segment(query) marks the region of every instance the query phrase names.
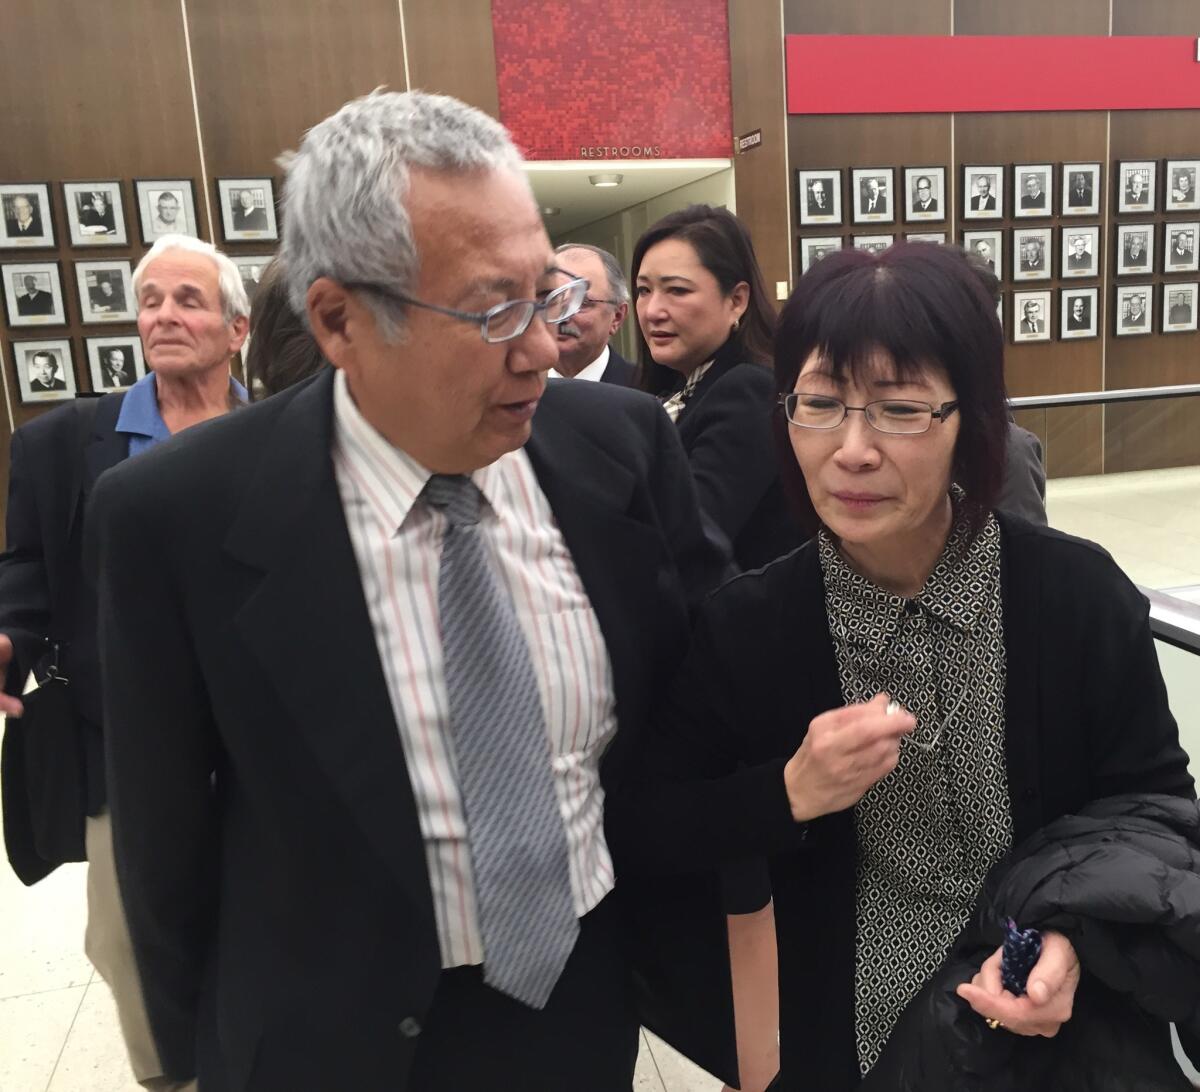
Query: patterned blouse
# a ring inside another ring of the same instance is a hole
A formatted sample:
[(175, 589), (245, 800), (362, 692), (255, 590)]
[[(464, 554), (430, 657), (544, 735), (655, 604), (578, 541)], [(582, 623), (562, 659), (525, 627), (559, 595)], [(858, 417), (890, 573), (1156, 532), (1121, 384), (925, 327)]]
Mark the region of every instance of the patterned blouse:
[(827, 614), (845, 703), (865, 702), (883, 690), (918, 718), (913, 735), (902, 742), (898, 767), (864, 796), (855, 809), (857, 852), (855, 995), (857, 1052), (864, 1076), (878, 1059), (901, 1012), (942, 963), (967, 920), (989, 869), (1012, 848), (1012, 824), (1005, 763), (1005, 656), (1000, 589), (1000, 534), (993, 516), (969, 547), (965, 525), (956, 525), (943, 554), (918, 597), (911, 600), (881, 589), (849, 567), (826, 532), (818, 536)]
[(682, 388), (669, 396), (663, 396), (663, 407), (672, 421), (675, 423), (693, 395), (697, 386), (715, 361), (711, 360), (696, 368), (688, 377)]

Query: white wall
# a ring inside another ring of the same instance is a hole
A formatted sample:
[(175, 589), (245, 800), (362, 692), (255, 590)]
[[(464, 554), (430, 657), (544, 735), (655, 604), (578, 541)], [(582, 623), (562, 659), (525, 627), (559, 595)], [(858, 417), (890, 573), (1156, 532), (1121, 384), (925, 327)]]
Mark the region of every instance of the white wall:
[(1155, 641), (1160, 665), (1167, 687), (1171, 710), (1179, 726), (1181, 743), (1191, 758), (1190, 770), (1194, 778), (1200, 783), (1200, 656), (1182, 650), (1161, 641)]

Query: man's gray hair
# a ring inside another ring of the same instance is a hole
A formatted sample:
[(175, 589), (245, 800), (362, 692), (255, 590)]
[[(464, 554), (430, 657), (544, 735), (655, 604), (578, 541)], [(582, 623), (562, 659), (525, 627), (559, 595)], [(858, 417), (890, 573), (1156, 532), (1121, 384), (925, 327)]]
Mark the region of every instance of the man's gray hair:
[[(405, 205), (411, 168), (457, 173), (509, 169), (523, 179), (522, 160), (506, 129), (491, 117), (453, 98), (416, 91), (402, 93), (377, 91), (349, 103), (308, 131), (295, 155), (286, 157), (287, 165), (281, 255), (287, 269), (288, 296), (294, 309), (307, 322), (306, 294), (314, 281), (325, 275), (340, 283), (363, 282), (406, 295), (414, 293), (419, 267), (410, 218)], [(375, 294), (364, 294), (386, 338), (394, 340), (400, 335), (402, 306)]]
[(611, 296), (621, 303), (629, 303), (630, 297), (627, 279), (616, 257), (605, 249), (590, 244), (567, 242), (555, 248), (556, 255), (571, 250), (583, 250), (591, 252), (599, 257), (605, 271)]
[(148, 265), (167, 251), (178, 250), (201, 255), (213, 261), (217, 270), (221, 307), (224, 320), (228, 325), (238, 317), (249, 317), (250, 305), (240, 273), (230, 258), (210, 243), (193, 237), (179, 234), (168, 234), (159, 237), (139, 262), (133, 274), (132, 285), (135, 299), (139, 298), (141, 285)]

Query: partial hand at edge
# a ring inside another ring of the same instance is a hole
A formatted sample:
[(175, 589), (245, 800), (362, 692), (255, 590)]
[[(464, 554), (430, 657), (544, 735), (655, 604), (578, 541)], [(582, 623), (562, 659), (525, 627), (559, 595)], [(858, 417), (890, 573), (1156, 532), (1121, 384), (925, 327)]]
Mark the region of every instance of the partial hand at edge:
[[(12, 661), (14, 651), (11, 638), (4, 634), (0, 634), (0, 690), (5, 686), (8, 669)], [(0, 715), (18, 717), (22, 716), (24, 711), (22, 702), (18, 699), (0, 691)]]

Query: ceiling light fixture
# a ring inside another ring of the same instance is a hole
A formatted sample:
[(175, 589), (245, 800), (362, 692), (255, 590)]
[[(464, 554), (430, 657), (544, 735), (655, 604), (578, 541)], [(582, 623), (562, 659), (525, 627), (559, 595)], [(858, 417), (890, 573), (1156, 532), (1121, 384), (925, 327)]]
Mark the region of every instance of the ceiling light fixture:
[(600, 188), (607, 188), (619, 186), (623, 180), (623, 175), (618, 173), (607, 173), (601, 174), (589, 175), (589, 182), (594, 186)]

